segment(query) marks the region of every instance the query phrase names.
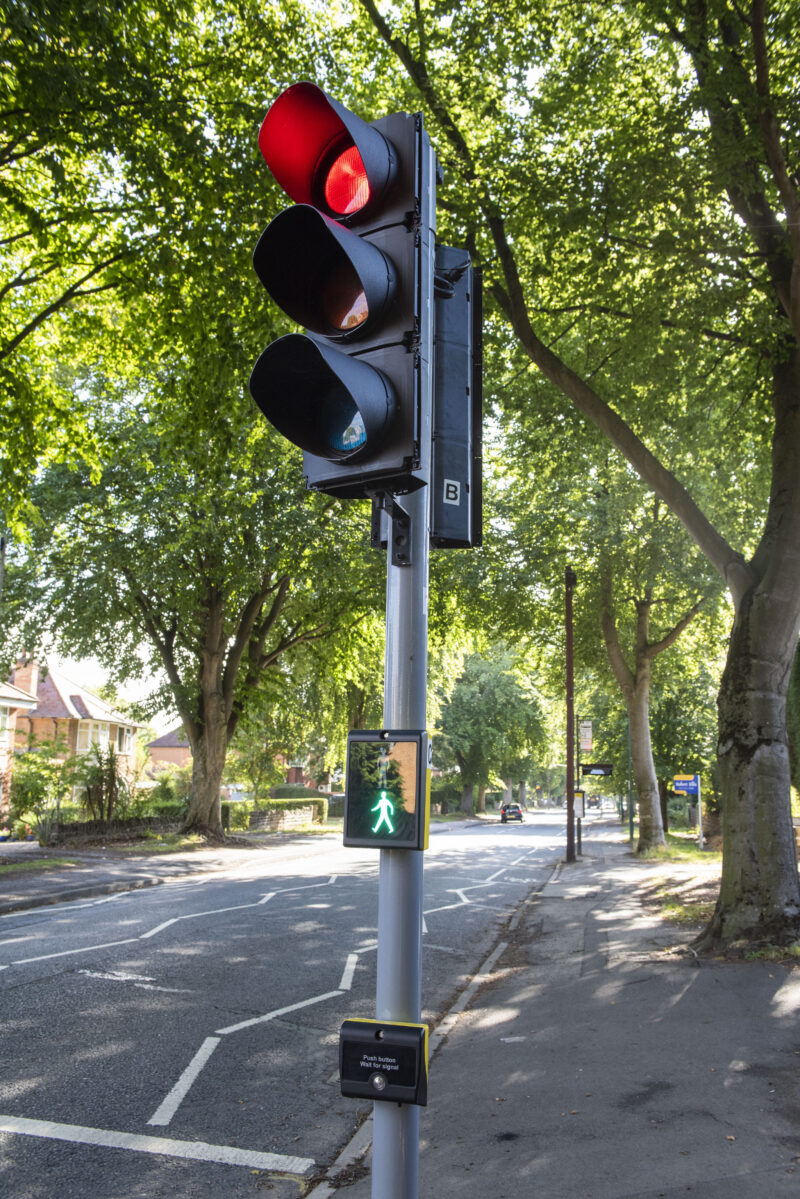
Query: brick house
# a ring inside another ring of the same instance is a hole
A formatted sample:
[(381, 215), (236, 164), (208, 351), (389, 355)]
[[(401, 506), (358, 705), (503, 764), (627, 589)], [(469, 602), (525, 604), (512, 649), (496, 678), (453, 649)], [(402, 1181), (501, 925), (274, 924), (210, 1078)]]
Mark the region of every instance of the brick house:
[(31, 711), (37, 704), (36, 696), (16, 686), (0, 682), (0, 819), (8, 812), (8, 793), (10, 778), (10, 766), (15, 738), (17, 716)]
[(65, 743), (65, 756), (88, 752), (94, 744), (104, 749), (114, 747), (123, 776), (133, 777), (135, 769), (136, 731), (139, 726), (127, 716), (114, 710), (110, 705), (86, 688), (68, 679), (58, 669), (47, 667), (41, 670), (38, 663), (30, 661), (17, 664), (11, 680), (13, 686), (35, 698), (35, 705), (17, 713), (14, 746), (23, 748), (32, 734), (38, 741), (59, 740)]
[(148, 743), (146, 747), (151, 758), (153, 771), (158, 771), (169, 765), (173, 765), (182, 768), (192, 763), (192, 753), (183, 726), (180, 725)]

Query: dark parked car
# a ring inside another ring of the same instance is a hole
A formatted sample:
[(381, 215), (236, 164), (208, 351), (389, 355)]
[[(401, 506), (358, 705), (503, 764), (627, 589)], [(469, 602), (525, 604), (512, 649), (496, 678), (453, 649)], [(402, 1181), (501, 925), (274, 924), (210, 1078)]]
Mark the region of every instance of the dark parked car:
[(511, 820), (516, 820), (523, 821), (523, 811), (519, 804), (515, 803), (505, 803), (501, 806), (500, 813), (501, 823), (505, 823)]

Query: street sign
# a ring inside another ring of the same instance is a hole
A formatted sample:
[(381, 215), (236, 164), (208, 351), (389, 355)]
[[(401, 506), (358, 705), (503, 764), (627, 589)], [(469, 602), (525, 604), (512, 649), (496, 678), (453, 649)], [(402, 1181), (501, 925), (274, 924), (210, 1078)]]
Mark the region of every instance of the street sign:
[(692, 775), (678, 775), (674, 776), (673, 784), (675, 792), (679, 793), (694, 794), (698, 794), (699, 790), (699, 775), (696, 774)]
[(428, 846), (430, 795), (429, 740), (426, 732), (410, 730), (356, 730), (348, 735), (343, 845), (354, 847), (423, 850)]
[(581, 763), (581, 770), (582, 776), (611, 776), (613, 773), (613, 764), (601, 764)]
[(585, 792), (582, 790), (574, 790), (574, 813), (575, 817), (581, 819), (585, 818)]
[(593, 720), (588, 718), (579, 720), (579, 743), (581, 753), (590, 753), (593, 748)]

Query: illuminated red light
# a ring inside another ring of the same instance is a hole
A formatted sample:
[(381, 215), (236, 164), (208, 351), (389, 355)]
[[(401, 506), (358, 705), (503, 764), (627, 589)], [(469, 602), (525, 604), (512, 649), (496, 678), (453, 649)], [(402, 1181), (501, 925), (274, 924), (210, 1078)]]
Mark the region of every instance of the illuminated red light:
[(369, 183), (366, 170), (360, 154), (355, 145), (351, 145), (336, 158), (328, 172), (324, 187), (325, 201), (331, 211), (342, 216), (359, 212), (368, 202), (370, 194)]

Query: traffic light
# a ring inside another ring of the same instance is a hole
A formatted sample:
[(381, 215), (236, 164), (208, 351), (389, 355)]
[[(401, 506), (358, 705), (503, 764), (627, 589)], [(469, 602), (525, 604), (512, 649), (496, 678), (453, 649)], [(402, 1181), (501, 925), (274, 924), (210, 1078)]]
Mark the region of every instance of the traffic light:
[(285, 90), (270, 107), (259, 132), (259, 148), (278, 183), (295, 203), (274, 218), (259, 240), (252, 258), (257, 275), (279, 307), (308, 332), (288, 334), (269, 345), (257, 360), (249, 382), (253, 399), (276, 429), (304, 451), (304, 472), (308, 487), (346, 498), (409, 492), (429, 482), (435, 211), (435, 162), (419, 114), (395, 113), (369, 125), (312, 83), (302, 81)]
[(430, 796), (429, 741), (427, 733), (411, 730), (357, 730), (348, 735), (345, 793), (344, 846), (423, 850), (428, 846)]

